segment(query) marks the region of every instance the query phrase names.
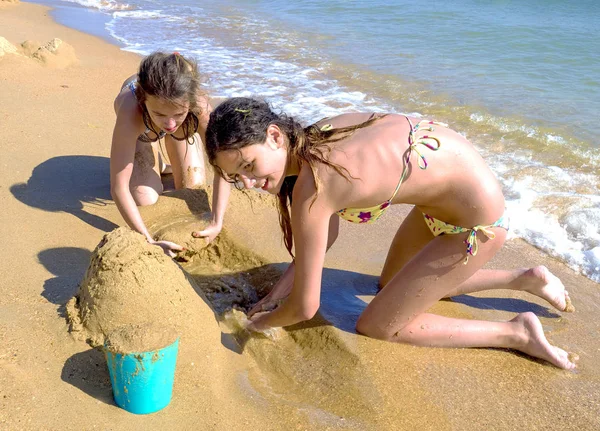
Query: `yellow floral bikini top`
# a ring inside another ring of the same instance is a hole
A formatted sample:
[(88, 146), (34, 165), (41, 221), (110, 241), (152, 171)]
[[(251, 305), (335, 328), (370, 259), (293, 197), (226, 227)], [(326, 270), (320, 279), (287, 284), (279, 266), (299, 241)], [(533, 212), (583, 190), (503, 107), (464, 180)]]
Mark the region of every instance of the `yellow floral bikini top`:
[(418, 162), (418, 167), (424, 171), (427, 167), (427, 162), (425, 158), (418, 150), (417, 145), (423, 145), (436, 152), (440, 147), (440, 143), (438, 139), (434, 137), (425, 135), (415, 139), (415, 133), (426, 131), (434, 131), (433, 125), (440, 125), (446, 127), (446, 124), (437, 122), (423, 120), (414, 126), (408, 117), (405, 116), (410, 125), (410, 129), (408, 138), (409, 148), (405, 160), (405, 165), (398, 183), (391, 197), (381, 204), (368, 208), (343, 208), (336, 213), (342, 218), (348, 221), (356, 223), (370, 223), (376, 221), (390, 205), (400, 188), (407, 175), (411, 155), (414, 150), (419, 157)]

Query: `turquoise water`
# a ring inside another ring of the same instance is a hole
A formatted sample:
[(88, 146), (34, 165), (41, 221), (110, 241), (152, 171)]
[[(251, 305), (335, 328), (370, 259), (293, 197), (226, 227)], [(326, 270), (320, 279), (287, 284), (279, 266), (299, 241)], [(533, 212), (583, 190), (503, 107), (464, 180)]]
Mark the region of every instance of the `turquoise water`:
[(600, 282), (600, 160), (594, 122), (600, 109), (600, 1), (505, 0), (487, 1), (468, 0), (422, 2), (331, 0), (327, 1), (227, 0), (212, 2), (193, 0), (131, 0), (126, 3), (113, 0), (50, 0), (59, 7), (54, 15), (60, 22), (84, 30), (103, 26), (106, 35), (127, 50), (143, 54), (159, 49), (195, 56), (206, 79), (206, 91), (216, 96), (261, 96), (305, 122), (341, 112), (361, 110), (413, 113), (449, 123), (451, 127), (466, 135), (480, 150), (504, 186), (513, 235), (522, 238)]
[(597, 145), (596, 133), (589, 119), (597, 117), (600, 105), (600, 1), (558, 1), (536, 0), (510, 1), (478, 1), (474, 0), (414, 2), (404, 1), (368, 1), (329, 0), (321, 1), (221, 1), (220, 5), (240, 5), (270, 20), (283, 22), (302, 32), (325, 40), (322, 46), (327, 55), (344, 63), (359, 65), (376, 73), (397, 76), (420, 83), (427, 89), (452, 96), (454, 103), (485, 107), (494, 115), (523, 117), (533, 126), (550, 127)]

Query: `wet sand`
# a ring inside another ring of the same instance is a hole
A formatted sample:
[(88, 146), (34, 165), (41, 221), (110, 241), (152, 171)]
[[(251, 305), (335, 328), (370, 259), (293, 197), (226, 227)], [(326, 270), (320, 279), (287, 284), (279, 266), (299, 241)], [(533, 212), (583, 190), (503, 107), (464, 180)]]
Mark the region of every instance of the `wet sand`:
[[(497, 269), (545, 264), (565, 282), (577, 311), (572, 314), (557, 313), (539, 298), (506, 290), (462, 296), (437, 304), (432, 311), (450, 316), (499, 320), (511, 319), (517, 311), (533, 311), (540, 317), (551, 342), (580, 354), (579, 369), (572, 374), (514, 352), (491, 349), (433, 349), (394, 345), (361, 337), (354, 332), (355, 320), (375, 292), (377, 276), (394, 232), (407, 208), (394, 207), (377, 223), (366, 227), (343, 223), (340, 237), (327, 256), (320, 315), (311, 321), (277, 333), (277, 339), (245, 336), (218, 319), (236, 292), (267, 289), (289, 259), (280, 237), (276, 212), (268, 195), (234, 192), (226, 220), (226, 240), (220, 250), (180, 263), (202, 289), (213, 290), (214, 312), (192, 288), (185, 314), (196, 325), (184, 331), (178, 363), (173, 402), (164, 411), (148, 416), (133, 416), (114, 405), (103, 355), (68, 331), (65, 304), (77, 292), (95, 248), (105, 234), (124, 223), (109, 195), (108, 160), (113, 122), (112, 101), (123, 79), (136, 70), (140, 58), (92, 37), (55, 24), (41, 5), (0, 3), (0, 35), (16, 46), (26, 40), (45, 42), (57, 37), (72, 46), (77, 60), (49, 63), (11, 53), (0, 57), (0, 121), (3, 131), (4, 166), (0, 191), (3, 207), (0, 231), (6, 242), (0, 258), (0, 429), (208, 429), (364, 429), (507, 430), (516, 429), (600, 430), (600, 351), (598, 313), (600, 294), (597, 285), (520, 240), (510, 241), (488, 266)], [(184, 230), (207, 210), (208, 197), (200, 191), (167, 192), (155, 206), (142, 209), (145, 221), (154, 233), (173, 228)], [(251, 299), (240, 295), (238, 306)]]

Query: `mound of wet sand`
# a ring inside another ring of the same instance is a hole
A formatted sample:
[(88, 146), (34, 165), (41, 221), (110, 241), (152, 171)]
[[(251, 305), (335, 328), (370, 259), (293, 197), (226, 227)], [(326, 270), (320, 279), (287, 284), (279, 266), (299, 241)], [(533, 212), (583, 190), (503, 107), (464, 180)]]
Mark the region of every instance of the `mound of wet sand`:
[(67, 304), (67, 310), (71, 331), (79, 334), (95, 347), (103, 344), (108, 333), (124, 325), (144, 325), (151, 321), (184, 333), (186, 326), (201, 319), (212, 321), (213, 326), (217, 329), (212, 311), (194, 281), (171, 259), (164, 254), (161, 248), (148, 244), (143, 236), (127, 228), (119, 228), (105, 236), (93, 253), (88, 269), (77, 293)]
[[(157, 323), (161, 329), (145, 332), (151, 337), (134, 336), (133, 342), (139, 346), (148, 346), (172, 328), (181, 339), (180, 356), (182, 363), (202, 363), (203, 370), (197, 369), (197, 379), (218, 388), (223, 380), (215, 378), (228, 350), (233, 350), (252, 360), (245, 376), (253, 391), (273, 405), (291, 405), (305, 412), (320, 429), (344, 424), (345, 429), (368, 429), (368, 423), (381, 423), (390, 413), (381, 409), (387, 397), (374, 382), (370, 370), (365, 365), (356, 335), (338, 330), (319, 315), (310, 321), (284, 329), (276, 328), (265, 334), (250, 333), (246, 330), (247, 320), (245, 312), (271, 289), (285, 267), (256, 255), (243, 246), (225, 230), (209, 245), (198, 242), (186, 260), (179, 263), (167, 257), (159, 247), (148, 244), (143, 237), (127, 228), (119, 228), (105, 236), (94, 252), (88, 269), (76, 295), (67, 305), (68, 315), (72, 330), (94, 346), (101, 346), (110, 334), (118, 334), (121, 327)], [(155, 238), (190, 241), (191, 231), (201, 228), (207, 196), (189, 190), (176, 192), (162, 197), (156, 205), (143, 209)], [(270, 201), (255, 200), (241, 194), (232, 198), (248, 214), (260, 214), (263, 208), (273, 211)], [(419, 393), (414, 393), (415, 405), (421, 401)], [(129, 345), (132, 337), (127, 335)]]

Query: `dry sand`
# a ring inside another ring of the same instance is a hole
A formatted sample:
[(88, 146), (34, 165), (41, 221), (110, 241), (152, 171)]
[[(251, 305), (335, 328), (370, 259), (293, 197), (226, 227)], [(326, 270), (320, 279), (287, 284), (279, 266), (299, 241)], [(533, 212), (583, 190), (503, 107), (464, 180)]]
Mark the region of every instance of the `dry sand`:
[[(167, 192), (155, 206), (141, 209), (150, 231), (163, 238), (182, 239), (191, 252), (180, 256), (180, 266), (124, 228), (105, 236), (123, 222), (109, 195), (108, 154), (113, 122), (112, 102), (122, 80), (136, 70), (140, 59), (98, 39), (55, 24), (41, 5), (0, 2), (0, 35), (16, 48), (0, 57), (0, 118), (4, 158), (0, 188), (2, 238), (0, 300), (0, 430), (35, 429), (238, 429), (483, 430), (541, 429), (582, 430), (600, 429), (600, 359), (598, 305), (600, 301), (598, 286), (521, 241), (509, 241), (489, 267), (510, 268), (543, 263), (563, 279), (578, 311), (570, 315), (549, 310), (543, 301), (518, 293), (502, 291), (463, 296), (437, 304), (432, 311), (459, 317), (505, 320), (518, 311), (533, 311), (540, 316), (551, 341), (580, 355), (580, 367), (576, 373), (565, 372), (513, 352), (489, 349), (432, 349), (393, 345), (354, 334), (355, 319), (374, 294), (377, 273), (394, 230), (407, 208), (395, 207), (378, 223), (368, 227), (343, 224), (340, 238), (328, 255), (324, 277), (321, 315), (304, 324), (263, 336), (246, 334), (240, 322), (243, 312), (221, 313), (230, 308), (244, 310), (271, 286), (287, 261), (272, 201), (262, 194), (234, 193), (226, 219), (226, 231), (210, 246), (184, 236), (206, 219), (210, 190)], [(149, 416), (134, 416), (115, 406), (103, 354), (89, 345), (101, 345), (107, 332), (124, 324), (142, 324), (150, 319), (175, 328), (181, 337), (173, 402), (165, 410)], [(77, 295), (68, 306), (75, 332), (68, 333), (67, 301)]]

